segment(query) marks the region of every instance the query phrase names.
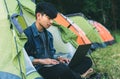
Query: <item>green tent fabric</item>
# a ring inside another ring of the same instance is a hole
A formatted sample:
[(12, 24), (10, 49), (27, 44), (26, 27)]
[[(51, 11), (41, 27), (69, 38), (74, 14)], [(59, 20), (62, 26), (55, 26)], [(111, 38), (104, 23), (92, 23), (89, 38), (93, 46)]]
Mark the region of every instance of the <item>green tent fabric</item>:
[(62, 40), (66, 43), (70, 42), (76, 49), (78, 46), (77, 41), (76, 43), (77, 36), (78, 35), (76, 35), (71, 31), (67, 28), (58, 24), (55, 22), (54, 21), (53, 26), (56, 26), (59, 30), (61, 33)]
[(86, 35), (90, 40), (92, 43), (103, 43), (103, 42), (96, 29), (93, 29), (95, 28), (91, 26), (93, 25), (89, 24), (89, 23), (84, 17), (80, 16), (70, 16), (69, 18), (74, 22), (84, 31)]
[[(27, 71), (30, 71), (25, 69), (27, 69), (26, 65), (27, 65), (25, 61), (29, 61), (27, 60), (26, 59), (27, 54), (25, 57), (23, 50), (24, 45), (27, 39), (25, 35), (23, 34), (19, 34), (14, 26), (13, 29), (10, 29), (10, 24), (11, 24), (8, 18), (8, 13), (5, 5), (4, 0), (0, 0), (0, 15), (3, 15), (1, 16), (0, 17), (0, 28), (1, 26), (0, 33), (0, 53), (1, 57), (0, 64), (0, 79), (22, 79), (20, 78), (25, 79), (42, 79), (40, 75), (35, 71), (37, 70), (35, 70), (32, 72), (28, 74), (27, 75)], [(18, 6), (17, 0), (5, 0), (7, 4), (10, 16), (14, 13), (18, 13), (19, 15), (20, 10)], [(30, 4), (28, 5), (34, 6), (31, 4), (33, 4), (30, 0), (25, 0)], [(16, 45), (17, 43), (18, 51), (17, 53)], [(24, 2), (22, 0), (21, 0), (22, 2), (23, 4)], [(21, 65), (21, 70), (20, 68)], [(19, 59), (18, 57), (19, 55)]]
[[(30, 0), (21, 0), (22, 9), (23, 13), (23, 15), (28, 26), (30, 26), (35, 20), (35, 5), (32, 1), (32, 4)], [(30, 4), (30, 5), (29, 6), (29, 4)]]

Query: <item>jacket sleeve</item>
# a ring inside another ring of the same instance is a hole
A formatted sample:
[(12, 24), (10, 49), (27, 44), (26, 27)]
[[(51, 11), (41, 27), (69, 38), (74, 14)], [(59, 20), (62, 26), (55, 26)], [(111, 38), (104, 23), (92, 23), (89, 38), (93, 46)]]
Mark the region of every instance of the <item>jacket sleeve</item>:
[(30, 28), (26, 28), (28, 29), (24, 30), (24, 32), (28, 39), (24, 46), (25, 49), (29, 57), (30, 56), (35, 56), (33, 54), (34, 50), (35, 46), (34, 48), (34, 43), (33, 45), (31, 41), (32, 41), (31, 35), (32, 37), (31, 31), (30, 33)]

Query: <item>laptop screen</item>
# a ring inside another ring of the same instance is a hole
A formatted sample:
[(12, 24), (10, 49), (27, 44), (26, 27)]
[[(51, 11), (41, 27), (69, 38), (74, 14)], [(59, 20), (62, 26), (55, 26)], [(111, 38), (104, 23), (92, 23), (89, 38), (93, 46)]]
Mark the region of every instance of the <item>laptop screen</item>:
[(78, 65), (81, 59), (86, 56), (91, 46), (91, 44), (87, 44), (83, 45), (79, 45), (71, 60), (69, 64), (67, 65), (70, 67), (72, 67)]

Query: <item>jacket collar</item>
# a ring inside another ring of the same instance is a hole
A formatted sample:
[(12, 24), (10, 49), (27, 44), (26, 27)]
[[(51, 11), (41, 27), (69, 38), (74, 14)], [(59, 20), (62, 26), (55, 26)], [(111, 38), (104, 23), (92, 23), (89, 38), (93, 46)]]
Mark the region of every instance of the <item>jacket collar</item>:
[(34, 37), (35, 37), (39, 36), (39, 32), (36, 27), (35, 22), (34, 22), (31, 27), (32, 29), (32, 30)]

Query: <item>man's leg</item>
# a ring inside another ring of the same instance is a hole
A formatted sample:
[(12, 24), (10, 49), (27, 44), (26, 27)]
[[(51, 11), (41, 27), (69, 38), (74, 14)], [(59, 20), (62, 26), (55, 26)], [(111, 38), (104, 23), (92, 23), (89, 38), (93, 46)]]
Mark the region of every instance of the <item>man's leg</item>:
[(78, 73), (82, 74), (86, 72), (87, 70), (91, 68), (92, 64), (92, 61), (89, 57), (85, 57), (82, 59), (81, 60), (78, 66), (77, 66), (73, 68), (71, 68), (72, 70)]
[(78, 74), (74, 74), (74, 72), (73, 72), (69, 69), (70, 68), (63, 64), (59, 64), (51, 67), (45, 67), (39, 70), (39, 73), (46, 79), (81, 79), (80, 75)]

